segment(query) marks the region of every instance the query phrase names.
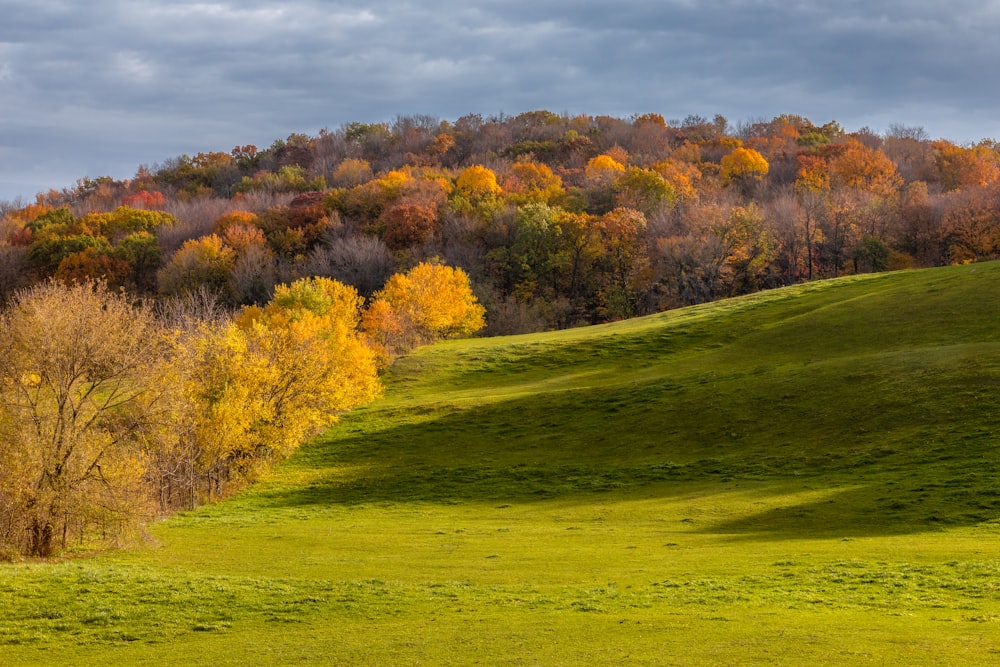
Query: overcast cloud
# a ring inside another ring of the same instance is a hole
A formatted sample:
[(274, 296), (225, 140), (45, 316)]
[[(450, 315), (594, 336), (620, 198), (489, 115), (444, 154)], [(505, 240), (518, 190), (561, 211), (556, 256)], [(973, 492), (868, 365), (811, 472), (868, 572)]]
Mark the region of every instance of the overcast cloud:
[(32, 198), (38, 191), (69, 186), (83, 176), (131, 177), (140, 164), (152, 165), (172, 157), (252, 143), (263, 147), (294, 132), (313, 133), (354, 121), (377, 122), (418, 113), (450, 121), (469, 113), (512, 114), (533, 110), (620, 116), (656, 111), (667, 118), (722, 114), (732, 122), (796, 112), (820, 124), (835, 119), (850, 131), (866, 126), (881, 132), (891, 123), (923, 127), (930, 135), (965, 142), (1000, 136), (1000, 39), (1000, 3), (992, 0), (841, 0), (590, 0), (495, 0), (491, 2), (384, 0), (362, 3), (318, 0), (185, 2), (161, 0), (0, 0), (0, 199)]

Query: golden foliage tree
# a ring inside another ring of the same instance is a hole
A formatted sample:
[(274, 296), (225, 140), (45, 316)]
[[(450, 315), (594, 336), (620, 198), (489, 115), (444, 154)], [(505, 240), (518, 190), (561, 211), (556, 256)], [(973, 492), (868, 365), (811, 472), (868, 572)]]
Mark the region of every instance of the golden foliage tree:
[(587, 164), (585, 170), (585, 175), (588, 181), (595, 185), (602, 186), (609, 185), (621, 175), (625, 172), (625, 166), (609, 154), (601, 154), (590, 159)]
[(220, 469), (224, 474), (250, 478), (260, 466), (285, 457), (319, 429), (334, 422), (340, 413), (373, 399), (380, 391), (374, 354), (358, 334), (362, 299), (354, 288), (326, 278), (309, 278), (276, 287), (273, 299), (263, 308), (252, 306), (244, 309), (234, 322), (208, 340), (198, 356), (203, 365), (194, 376), (201, 409), (196, 430), (201, 443), (202, 467)]
[(202, 238), (188, 240), (174, 254), (171, 259), (158, 273), (159, 288), (162, 294), (179, 295), (192, 292), (204, 287), (216, 290), (224, 290), (228, 283), (230, 273), (236, 259), (236, 254), (216, 233)]
[(466, 213), (473, 213), (485, 217), (491, 217), (501, 201), (502, 189), (497, 180), (496, 174), (490, 169), (481, 165), (473, 165), (463, 170), (456, 179), (455, 187), (451, 194), (451, 205), (453, 209)]
[(479, 303), (472, 291), (467, 274), (461, 269), (424, 261), (406, 273), (393, 275), (382, 290), (376, 292), (362, 319), (362, 328), (387, 359), (438, 339), (469, 335), (478, 331), (485, 325), (485, 310)]
[(86, 282), (70, 285), (49, 281), (15, 294), (12, 307), (0, 319), (0, 491), (3, 503), (18, 509), (6, 533), (22, 540), (18, 546), (31, 555), (48, 556), (57, 547), (95, 527), (115, 535), (128, 528), (143, 511), (141, 482), (145, 467), (145, 450), (135, 427), (149, 393), (149, 375), (163, 349), (159, 330), (150, 312), (134, 307), (123, 294), (109, 292), (103, 285)]
[(769, 171), (769, 164), (762, 154), (753, 149), (739, 146), (720, 159), (720, 174), (725, 184), (733, 184), (740, 188), (745, 194), (749, 194), (754, 186), (764, 178)]

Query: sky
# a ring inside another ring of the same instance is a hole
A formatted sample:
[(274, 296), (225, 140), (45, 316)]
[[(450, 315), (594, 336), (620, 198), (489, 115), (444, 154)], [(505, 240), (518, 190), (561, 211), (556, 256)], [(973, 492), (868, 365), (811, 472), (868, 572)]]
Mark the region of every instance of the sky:
[(487, 116), (536, 111), (627, 117), (656, 112), (668, 119), (722, 114), (734, 125), (787, 113), (805, 116), (818, 125), (834, 119), (850, 132), (865, 127), (883, 133), (891, 124), (923, 128), (930, 137), (966, 143), (1000, 136), (1000, 0), (715, 0), (464, 0), (286, 1), (229, 0), (194, 2), (159, 0), (0, 0), (0, 200), (31, 199), (40, 191), (70, 187), (83, 177), (131, 178), (140, 165), (153, 166), (175, 157), (254, 144), (262, 148), (293, 133), (315, 134), (354, 122), (390, 122), (400, 116), (429, 116), (449, 121), (474, 112)]

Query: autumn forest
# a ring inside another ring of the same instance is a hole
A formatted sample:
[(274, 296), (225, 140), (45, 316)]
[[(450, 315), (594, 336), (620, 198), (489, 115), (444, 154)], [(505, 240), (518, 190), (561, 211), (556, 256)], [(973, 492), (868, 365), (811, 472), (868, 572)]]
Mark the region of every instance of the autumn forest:
[(668, 121), (654, 113), (622, 118), (561, 115), (537, 111), (511, 116), (458, 118), (400, 117), (391, 123), (354, 123), (313, 136), (294, 134), (265, 148), (249, 145), (141, 166), (132, 179), (92, 178), (0, 208), (0, 461), (0, 554), (49, 555), (73, 541), (124, 539), (147, 518), (211, 500), (238, 488), (348, 410), (379, 395), (379, 372), (415, 346), (450, 337), (534, 332), (612, 321), (826, 277), (980, 261), (1000, 257), (1000, 143), (959, 144), (929, 138), (921, 128), (894, 126), (882, 134), (789, 115), (732, 125), (723, 117)]

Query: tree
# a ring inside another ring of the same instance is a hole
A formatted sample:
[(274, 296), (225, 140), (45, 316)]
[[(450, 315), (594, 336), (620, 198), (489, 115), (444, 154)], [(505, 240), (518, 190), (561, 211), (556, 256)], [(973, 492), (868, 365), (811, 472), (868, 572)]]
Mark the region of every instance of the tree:
[(957, 190), (966, 187), (984, 187), (1000, 179), (1000, 158), (984, 146), (965, 148), (943, 141), (936, 141), (932, 143), (935, 161), (941, 178), (942, 186), (945, 191)]
[(552, 172), (548, 165), (526, 161), (521, 161), (513, 164), (503, 190), (510, 193), (511, 200), (518, 204), (522, 204), (535, 202), (554, 205), (560, 203), (565, 196), (565, 191), (560, 177)]
[(225, 244), (219, 236), (213, 234), (208, 236), (187, 241), (174, 254), (169, 262), (158, 272), (159, 289), (161, 293), (178, 295), (197, 290), (203, 286), (215, 290), (222, 291), (227, 288), (231, 271), (236, 259), (235, 251)]
[(414, 204), (399, 204), (389, 209), (380, 217), (379, 225), (383, 230), (381, 236), (386, 245), (390, 250), (399, 251), (419, 245), (431, 237), (437, 226), (438, 216), (436, 211), (427, 207)]
[(648, 253), (645, 246), (646, 218), (640, 211), (619, 207), (600, 217), (596, 222), (602, 253), (597, 262), (602, 274), (600, 296), (600, 312), (606, 319), (620, 319), (639, 314), (640, 296), (650, 277)]
[(342, 412), (376, 398), (380, 391), (374, 353), (358, 335), (362, 300), (354, 288), (326, 278), (309, 278), (276, 286), (274, 296), (264, 308), (248, 307), (235, 319), (244, 353), (238, 367), (229, 368), (232, 386), (247, 386), (251, 390), (233, 397), (254, 417), (241, 420), (247, 424), (236, 457), (270, 461), (285, 457), (321, 427), (331, 424)]
[(671, 208), (677, 199), (677, 193), (673, 188), (657, 171), (635, 167), (630, 167), (618, 179), (615, 184), (617, 191), (617, 206), (639, 210), (648, 216), (665, 209)]
[(997, 194), (988, 190), (975, 189), (965, 193), (960, 193), (952, 198), (942, 220), (942, 232), (947, 250), (948, 263), (954, 264), (995, 259), (1000, 257), (1000, 211), (995, 204)]
[(831, 183), (833, 187), (845, 187), (868, 192), (881, 197), (889, 197), (895, 195), (902, 184), (902, 180), (897, 173), (895, 164), (880, 150), (870, 148), (855, 140), (851, 140), (847, 144), (836, 146), (829, 161)]
[(307, 255), (302, 269), (305, 275), (331, 278), (356, 288), (362, 296), (369, 297), (378, 289), (382, 287), (395, 270), (396, 266), (392, 254), (381, 239), (368, 236), (347, 236), (333, 239), (327, 244), (316, 247)]
[(764, 219), (756, 204), (751, 202), (747, 207), (734, 207), (730, 215), (728, 224), (722, 235), (728, 251), (725, 263), (731, 272), (731, 293), (735, 295), (749, 293), (760, 289), (763, 278), (775, 256), (777, 245), (773, 236), (764, 225)]
[(169, 227), (177, 223), (176, 218), (171, 214), (163, 212), (133, 208), (122, 206), (109, 213), (92, 213), (82, 217), (78, 222), (79, 226), (88, 233), (95, 236), (103, 236), (113, 243), (117, 243), (122, 238), (138, 232), (153, 232), (163, 226)]
[(162, 494), (172, 505), (183, 499), (170, 490), (176, 479), (184, 480), (192, 505), (200, 497), (213, 497), (253, 480), (262, 469), (284, 458), (320, 429), (333, 423), (342, 412), (373, 399), (380, 391), (375, 355), (358, 333), (361, 298), (354, 289), (325, 278), (310, 278), (275, 287), (274, 298), (263, 307), (247, 306), (232, 320), (202, 322), (183, 328), (175, 340), (172, 401), (168, 428), (160, 429), (161, 445), (157, 450), (156, 471)]
[(454, 268), (431, 262), (422, 262), (406, 273), (393, 275), (382, 290), (376, 292), (362, 319), (362, 327), (371, 340), (380, 347), (386, 360), (422, 344), (427, 344), (439, 339), (468, 335), (480, 330), (485, 324), (485, 311), (472, 292), (467, 274), (460, 268)]
[(362, 184), (369, 181), (373, 178), (373, 173), (371, 167), (367, 161), (353, 158), (349, 158), (342, 161), (333, 172), (331, 182), (334, 187), (345, 188), (351, 188)]
[(725, 183), (736, 185), (745, 196), (749, 196), (758, 183), (766, 176), (769, 170), (769, 165), (766, 159), (757, 151), (751, 148), (741, 147), (736, 148), (731, 152), (723, 157), (720, 162), (720, 173)]
[(148, 398), (150, 371), (163, 349), (164, 340), (151, 314), (96, 282), (67, 285), (49, 281), (17, 293), (10, 308), (0, 319), (0, 484), (0, 493), (18, 508), (18, 529), (24, 537), (25, 553), (47, 557), (59, 545), (95, 526), (116, 535), (130, 527), (144, 510), (140, 485), (144, 467), (143, 442), (133, 427)]
[(556, 265), (560, 230), (556, 222), (556, 210), (544, 204), (534, 203), (518, 208), (508, 229), (506, 242), (498, 245), (487, 253), (487, 257), (504, 287), (512, 291), (517, 298), (527, 301), (545, 284), (551, 286), (551, 274)]
[(132, 266), (128, 261), (116, 258), (98, 251), (94, 248), (88, 248), (80, 252), (74, 253), (64, 258), (55, 272), (54, 277), (58, 280), (65, 282), (86, 282), (103, 281), (113, 288), (121, 288), (125, 286), (132, 274)]
[(484, 217), (490, 217), (500, 202), (502, 190), (493, 171), (481, 165), (473, 165), (462, 171), (456, 179), (455, 188), (452, 194), (452, 207), (456, 210), (462, 212), (474, 212)]

